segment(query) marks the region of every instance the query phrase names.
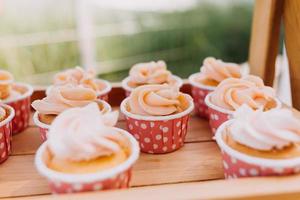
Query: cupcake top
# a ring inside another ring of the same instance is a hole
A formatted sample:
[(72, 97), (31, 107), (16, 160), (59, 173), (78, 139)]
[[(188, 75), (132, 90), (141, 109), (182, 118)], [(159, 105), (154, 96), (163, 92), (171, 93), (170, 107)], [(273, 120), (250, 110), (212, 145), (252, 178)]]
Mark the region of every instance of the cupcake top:
[(190, 105), (190, 96), (186, 94), (181, 93), (177, 87), (173, 87), (166, 84), (161, 85), (147, 85), (136, 87), (130, 95), (128, 101), (128, 111), (134, 114), (142, 115), (147, 116), (163, 116), (170, 115), (181, 112), (187, 109)]
[(210, 99), (213, 104), (222, 108), (230, 110), (235, 110), (239, 108), (242, 104), (246, 104), (253, 109), (259, 109), (268, 110), (272, 108), (276, 107), (275, 92), (273, 88), (264, 85), (263, 80), (257, 76), (249, 75), (239, 79), (235, 78), (229, 78), (221, 82), (212, 93)]
[(4, 120), (6, 116), (6, 110), (4, 108), (0, 107), (0, 122)]
[(14, 99), (22, 95), (22, 92), (14, 89), (13, 90), (12, 85), (14, 81), (13, 75), (7, 71), (3, 70), (0, 70), (0, 100), (7, 100)]
[(254, 111), (249, 107), (244, 105), (235, 112), (234, 116), (235, 120), (233, 122), (229, 127), (229, 132), (234, 140), (239, 143), (253, 149), (262, 151), (279, 150), (297, 143), (300, 144), (300, 120), (296, 118), (290, 110), (284, 109), (274, 109), (263, 113), (262, 109)]
[(228, 63), (221, 61), (223, 60), (212, 58), (214, 57), (206, 57), (208, 58), (204, 59), (203, 64), (200, 70), (200, 73), (198, 77), (196, 77), (196, 81), (206, 85), (212, 86), (216, 86), (222, 81), (228, 78), (239, 78), (241, 77), (241, 73), (240, 66), (234, 63)]
[(92, 70), (85, 70), (80, 67), (74, 67), (76, 68), (66, 70), (62, 72), (58, 73), (54, 76), (54, 85), (67, 85), (65, 84), (79, 85), (85, 87), (90, 88), (96, 91), (100, 91), (104, 89), (106, 87), (105, 84), (98, 80), (99, 81), (96, 81), (95, 76), (96, 75), (94, 71)]
[(176, 80), (172, 77), (172, 73), (169, 71), (167, 69), (166, 63), (163, 61), (156, 61), (158, 62), (151, 61), (153, 62), (144, 63), (140, 63), (136, 64), (130, 69), (129, 74), (129, 86), (134, 87), (147, 84), (161, 84), (166, 83), (172, 85), (177, 84)]
[(79, 86), (67, 85), (63, 85), (61, 86), (55, 86), (51, 89), (46, 97), (41, 100), (36, 100), (32, 103), (32, 107), (41, 114), (48, 114), (57, 115), (66, 110), (75, 107), (82, 107), (96, 100), (97, 99), (96, 92), (93, 90), (89, 88)]
[(118, 118), (118, 112), (113, 112), (105, 114), (101, 114), (96, 103), (92, 103), (82, 108), (73, 108), (66, 111), (59, 115), (54, 121), (49, 131), (49, 135), (48, 142), (50, 151), (56, 158), (71, 161), (88, 161), (103, 156), (109, 156), (122, 150), (120, 144), (126, 142), (125, 138), (113, 127), (116, 123)]

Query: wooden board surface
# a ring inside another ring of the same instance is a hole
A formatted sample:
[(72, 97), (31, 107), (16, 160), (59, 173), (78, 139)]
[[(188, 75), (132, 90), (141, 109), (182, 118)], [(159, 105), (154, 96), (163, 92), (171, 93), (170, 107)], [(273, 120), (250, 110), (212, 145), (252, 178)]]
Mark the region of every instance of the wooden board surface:
[[(283, 198), (300, 195), (300, 176), (264, 178), (247, 178), (236, 180), (224, 180), (221, 157), (219, 150), (216, 144), (212, 139), (207, 120), (192, 116), (190, 120), (188, 132), (184, 147), (177, 151), (169, 154), (159, 155), (141, 154), (140, 158), (133, 169), (132, 189), (124, 190), (98, 192), (56, 196), (50, 195), (50, 191), (46, 180), (37, 173), (33, 163), (34, 157), (34, 153), (41, 143), (40, 136), (38, 130), (31, 120), (29, 129), (13, 137), (13, 152), (11, 157), (4, 163), (0, 167), (0, 198), (27, 199), (102, 199), (147, 199), (197, 199), (201, 198), (210, 199), (223, 199), (260, 198), (267, 199), (279, 195)], [(125, 128), (125, 124), (124, 117), (121, 115), (117, 127)], [(121, 99), (114, 98), (114, 100), (117, 104)], [(260, 188), (258, 191), (251, 188)], [(39, 95), (35, 94), (36, 97), (42, 95), (42, 92)], [(188, 87), (184, 88), (189, 91)]]

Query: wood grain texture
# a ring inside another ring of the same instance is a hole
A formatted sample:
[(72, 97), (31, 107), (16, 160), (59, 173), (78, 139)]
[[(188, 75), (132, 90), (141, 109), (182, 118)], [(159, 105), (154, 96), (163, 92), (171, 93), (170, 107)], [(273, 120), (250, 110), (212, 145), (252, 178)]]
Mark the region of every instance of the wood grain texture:
[(252, 25), (251, 40), (249, 52), (249, 57), (248, 61), (250, 66), (250, 73), (259, 76), (264, 80), (266, 85), (272, 86), (275, 74), (275, 62), (277, 54), (278, 54), (279, 42), (280, 25), (282, 13), (282, 6), (283, 0), (256, 0), (255, 3), (254, 12), (252, 20)]
[(284, 3), (283, 19), (285, 32), (285, 41), (288, 58), (289, 62), (290, 70), (291, 87), (293, 107), (300, 109), (300, 1), (296, 0), (285, 0)]
[(155, 200), (164, 199), (220, 199), (224, 200), (228, 199), (239, 200), (243, 199), (252, 200), (271, 200), (278, 199), (282, 200), (291, 199), (299, 199), (300, 197), (299, 189), (300, 175), (296, 176), (280, 177), (247, 178), (232, 180), (220, 180), (200, 182), (184, 183), (170, 184), (155, 186), (135, 187), (127, 190), (111, 191), (95, 192), (76, 194), (55, 196), (51, 195), (38, 196), (34, 197), (20, 198), (26, 200), (36, 200), (34, 199), (50, 200), (54, 199), (59, 200), (65, 200), (69, 199), (80, 200), (94, 200), (103, 199), (116, 200), (121, 199), (125, 200), (138, 199), (148, 200), (157, 199)]
[[(161, 184), (185, 182), (219, 179), (223, 179), (223, 172), (220, 152), (215, 142), (203, 142), (199, 143), (189, 143), (179, 150), (173, 153), (161, 155), (142, 154), (133, 169), (133, 178), (131, 184), (133, 186), (158, 185)], [(34, 155), (22, 155), (20, 156), (11, 156), (4, 164), (0, 165), (0, 197), (7, 197), (33, 195), (44, 194), (49, 194), (49, 190), (46, 179), (40, 176), (37, 172), (34, 166)]]

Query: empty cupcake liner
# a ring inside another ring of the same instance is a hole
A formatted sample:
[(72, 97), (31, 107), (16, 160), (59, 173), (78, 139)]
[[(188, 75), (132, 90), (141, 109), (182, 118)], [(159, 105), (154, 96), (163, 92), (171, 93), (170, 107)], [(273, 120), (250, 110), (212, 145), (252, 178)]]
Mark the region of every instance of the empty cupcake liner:
[(194, 73), (196, 74), (192, 74), (189, 78), (189, 83), (191, 84), (191, 88), (192, 96), (194, 100), (195, 107), (195, 111), (198, 116), (205, 118), (209, 118), (208, 109), (208, 108), (205, 102), (205, 97), (211, 92), (215, 90), (215, 87), (211, 86), (207, 86), (199, 83), (195, 81), (195, 78), (201, 73)]
[(189, 117), (190, 113), (194, 110), (194, 106), (191, 98), (190, 103), (190, 107), (186, 110), (180, 113), (172, 115), (166, 116), (142, 116), (133, 114), (127, 111), (125, 106), (128, 100), (129, 99), (125, 99), (121, 104), (121, 111), (125, 116), (126, 121), (127, 125), (127, 129), (138, 141), (142, 152), (153, 154), (162, 154), (172, 152), (181, 148), (184, 144), (185, 139), (187, 132)]
[[(125, 94), (127, 98), (130, 95), (134, 88), (129, 86), (128, 83), (130, 79), (129, 77), (125, 77), (127, 78), (123, 79), (122, 84), (121, 82), (122, 87), (125, 91)], [(181, 78), (175, 75), (172, 75), (172, 77), (176, 80), (177, 84), (178, 87), (181, 88), (183, 84), (183, 82)]]
[(4, 103), (9, 105), (14, 108), (15, 112), (15, 116), (12, 122), (12, 126), (13, 128), (12, 133), (15, 134), (19, 133), (26, 129), (29, 125), (30, 114), (31, 110), (31, 96), (33, 92), (33, 88), (30, 85), (22, 83), (13, 83), (13, 87), (21, 87), (26, 89), (26, 92), (22, 95), (21, 96), (11, 100), (7, 100), (1, 101)]
[(300, 158), (276, 160), (272, 159), (259, 158), (247, 155), (243, 153), (237, 151), (228, 146), (223, 140), (222, 135), (225, 134), (224, 128), (232, 123), (235, 120), (231, 120), (221, 125), (216, 134), (216, 139), (217, 143), (221, 150), (223, 162), (224, 174), (226, 179), (238, 178), (243, 177), (268, 176), (277, 176), (295, 174), (300, 172)]
[[(209, 123), (213, 136), (214, 136), (216, 131), (220, 125), (232, 118), (234, 111), (225, 109), (217, 106), (211, 103), (210, 98), (211, 94), (208, 94), (205, 99), (205, 102), (208, 107), (209, 119)], [(280, 108), (282, 104), (281, 103), (278, 99), (275, 99), (276, 101), (277, 106), (273, 109), (277, 109)]]
[(4, 104), (0, 104), (0, 106), (8, 110), (9, 110), (10, 113), (8, 117), (4, 120), (0, 122), (0, 164), (7, 160), (11, 152), (11, 148), (12, 132), (12, 122), (15, 114), (14, 109), (10, 106)]
[[(51, 125), (44, 123), (41, 121), (40, 121), (39, 117), (39, 113), (36, 111), (33, 116), (33, 120), (35, 124), (39, 129), (41, 139), (43, 142), (47, 140), (48, 131), (49, 131)], [(102, 104), (104, 105), (104, 106), (107, 110), (107, 112), (111, 112), (112, 110), (111, 106), (105, 101), (103, 100), (98, 99), (100, 100), (95, 101)]]
[(35, 160), (35, 164), (40, 174), (47, 178), (49, 182), (50, 190), (54, 193), (73, 193), (78, 192), (97, 191), (102, 190), (115, 189), (128, 188), (130, 184), (132, 169), (133, 165), (137, 160), (139, 156), (139, 147), (137, 142), (131, 134), (124, 130), (117, 128), (115, 128), (125, 136), (127, 137), (131, 146), (131, 154), (126, 161), (115, 167), (108, 170), (98, 172), (94, 173), (84, 174), (68, 174), (55, 171), (47, 167), (44, 160), (47, 160), (47, 155), (45, 152), (47, 148), (47, 142), (43, 143), (38, 150), (36, 154)]

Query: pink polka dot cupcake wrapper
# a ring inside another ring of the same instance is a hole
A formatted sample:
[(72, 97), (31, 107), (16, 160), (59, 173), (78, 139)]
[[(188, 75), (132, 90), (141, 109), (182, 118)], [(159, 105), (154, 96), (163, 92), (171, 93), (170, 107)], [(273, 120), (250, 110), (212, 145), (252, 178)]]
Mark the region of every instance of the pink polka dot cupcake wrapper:
[(157, 117), (145, 116), (140, 116), (130, 113), (126, 110), (125, 105), (128, 99), (125, 99), (121, 105), (121, 110), (125, 117), (127, 125), (127, 129), (136, 139), (139, 143), (142, 152), (153, 154), (162, 154), (172, 152), (182, 147), (186, 138), (189, 118), (189, 116), (193, 109), (193, 104), (192, 100), (188, 109), (183, 112), (174, 115)]
[(195, 81), (195, 78), (201, 73), (194, 73), (196, 74), (192, 74), (189, 78), (189, 83), (191, 84), (191, 88), (192, 96), (194, 100), (195, 107), (195, 111), (198, 116), (206, 118), (209, 118), (208, 108), (205, 102), (205, 97), (210, 93), (216, 89), (214, 88), (216, 87), (203, 85)]
[(7, 160), (11, 152), (12, 131), (12, 121), (15, 114), (14, 110), (11, 106), (0, 104), (0, 106), (5, 108), (10, 111), (10, 113), (8, 117), (4, 120), (0, 122), (0, 164)]
[(94, 173), (84, 174), (69, 174), (57, 172), (48, 168), (44, 160), (48, 160), (47, 156), (49, 156), (45, 151), (47, 148), (47, 141), (42, 144), (36, 153), (35, 164), (40, 174), (44, 176), (48, 179), (50, 190), (54, 193), (72, 193), (81, 192), (96, 191), (114, 189), (121, 189), (130, 187), (130, 182), (132, 175), (132, 168), (134, 164), (138, 159), (140, 150), (137, 141), (127, 132), (121, 129), (115, 128), (122, 132), (128, 138), (131, 145), (131, 154), (126, 161), (115, 167), (108, 170), (98, 172)]
[[(128, 78), (127, 76), (124, 80), (123, 78), (122, 84), (121, 82), (122, 87), (125, 91), (125, 94), (127, 98), (130, 95), (134, 88), (129, 86), (128, 83), (130, 80), (129, 76)], [(180, 88), (182, 87), (183, 83), (182, 79), (179, 77), (175, 75), (172, 75), (172, 76), (176, 81), (177, 82), (176, 85)]]
[(37, 112), (35, 112), (33, 116), (33, 120), (35, 124), (39, 129), (40, 137), (43, 142), (47, 140), (47, 135), (50, 128), (50, 125), (44, 123), (39, 120), (39, 115), (38, 117), (39, 113)]
[(19, 87), (24, 88), (28, 91), (21, 96), (13, 100), (9, 100), (5, 101), (5, 100), (2, 102), (9, 105), (14, 108), (15, 112), (15, 116), (12, 122), (12, 126), (13, 128), (12, 133), (15, 134), (19, 133), (26, 129), (29, 125), (30, 114), (31, 110), (31, 96), (33, 92), (33, 88), (30, 86), (26, 84), (20, 83), (16, 83), (12, 86), (15, 87)]
[(295, 174), (300, 172), (300, 158), (292, 159), (276, 160), (261, 158), (253, 157), (237, 151), (228, 146), (223, 140), (222, 135), (225, 134), (224, 128), (234, 121), (231, 120), (221, 125), (216, 134), (216, 140), (221, 150), (223, 163), (224, 173), (225, 178), (228, 179), (244, 177), (267, 176), (277, 176)]

